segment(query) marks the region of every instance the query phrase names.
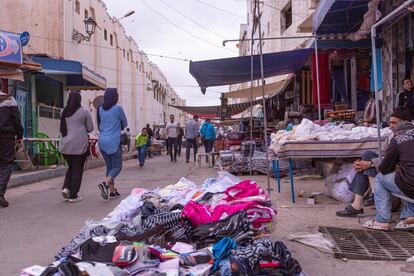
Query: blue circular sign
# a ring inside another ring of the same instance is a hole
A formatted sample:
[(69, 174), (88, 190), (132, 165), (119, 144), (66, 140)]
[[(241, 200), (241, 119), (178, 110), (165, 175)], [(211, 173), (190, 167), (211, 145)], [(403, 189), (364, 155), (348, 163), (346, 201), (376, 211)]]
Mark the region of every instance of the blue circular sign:
[(29, 43), (30, 37), (30, 36), (29, 32), (26, 31), (20, 34), (20, 36), (21, 46), (25, 46)]

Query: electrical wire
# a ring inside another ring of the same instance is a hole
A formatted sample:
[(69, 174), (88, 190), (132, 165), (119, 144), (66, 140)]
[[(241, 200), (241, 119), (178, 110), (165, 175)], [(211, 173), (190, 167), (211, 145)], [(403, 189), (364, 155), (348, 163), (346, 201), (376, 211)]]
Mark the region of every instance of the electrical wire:
[(208, 28), (187, 16), (180, 11), (170, 5), (163, 0), (160, 0), (163, 4), (167, 6), (174, 11), (190, 21), (195, 24), (202, 28), (219, 37), (223, 39), (227, 39), (228, 38), (216, 32), (215, 31)]
[(149, 9), (161, 17), (173, 26), (183, 31), (193, 37), (210, 45), (217, 48), (222, 49), (233, 52), (234, 53), (238, 53), (237, 51), (226, 48), (225, 48), (222, 46), (217, 45), (197, 35), (196, 35), (182, 27), (177, 24), (173, 22), (167, 17), (160, 13), (156, 10), (151, 7), (143, 0), (140, 2), (142, 3)]
[(218, 7), (214, 5), (210, 4), (200, 0), (195, 0), (195, 1), (210, 7), (216, 9), (220, 11), (234, 16), (245, 20), (246, 18), (232, 12)]
[[(95, 44), (86, 43), (66, 40), (54, 38), (44, 37), (45, 36), (35, 35), (31, 34), (31, 37), (48, 40), (55, 41), (80, 45), (86, 45), (84, 46), (94, 47), (102, 49), (121, 50), (123, 49), (117, 46), (113, 47), (107, 46), (103, 46)], [(137, 51), (127, 50), (133, 53), (140, 54), (142, 54), (150, 56), (155, 56), (157, 57), (170, 59), (188, 62), (188, 61), (192, 60), (190, 59), (182, 58), (159, 54), (149, 53), (147, 53), (143, 51)]]

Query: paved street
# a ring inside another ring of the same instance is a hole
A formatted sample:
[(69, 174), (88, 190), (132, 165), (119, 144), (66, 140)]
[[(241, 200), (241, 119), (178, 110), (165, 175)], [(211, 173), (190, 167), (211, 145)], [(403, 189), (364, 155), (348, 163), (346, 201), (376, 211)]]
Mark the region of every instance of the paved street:
[[(74, 236), (88, 219), (100, 219), (108, 213), (135, 187), (142, 187), (151, 189), (175, 183), (180, 177), (185, 176), (199, 184), (206, 178), (216, 174), (215, 170), (206, 168), (196, 169), (194, 163), (185, 164), (182, 157), (177, 164), (171, 164), (168, 158), (164, 156), (150, 159), (142, 170), (138, 166), (136, 160), (124, 161), (124, 168), (117, 182), (122, 198), (108, 201), (104, 201), (100, 198), (96, 186), (103, 174), (103, 168), (87, 171), (84, 176), (83, 185), (81, 191), (84, 201), (72, 204), (63, 202), (60, 192), (63, 178), (59, 178), (9, 190), (7, 196), (11, 203), (9, 208), (0, 209), (0, 214), (2, 221), (0, 228), (0, 255), (2, 259), (0, 275), (17, 275), (22, 268), (35, 264), (45, 265), (51, 262), (56, 252)], [(312, 206), (305, 204), (304, 199), (298, 199), (298, 203), (293, 205), (290, 200), (290, 193), (288, 182), (284, 179), (282, 187), (282, 193), (272, 192), (272, 202), (279, 207), (277, 224), (273, 236), (274, 240), (282, 239), (292, 252), (293, 256), (298, 259), (304, 270), (309, 275), (404, 275), (400, 269), (406, 264), (399, 262), (388, 262), (344, 261), (335, 259), (312, 248), (290, 241), (286, 239), (289, 234), (302, 233), (316, 233), (318, 226), (360, 227), (355, 219), (338, 218), (334, 216), (335, 211), (343, 208), (343, 204), (322, 196), (317, 205)], [(322, 182), (318, 181), (297, 181), (297, 189), (303, 189), (307, 192), (321, 191), (323, 187)], [(258, 183), (265, 185), (265, 176), (252, 176)]]
[(118, 199), (105, 201), (99, 195), (97, 185), (103, 176), (104, 168), (95, 169), (85, 172), (80, 195), (85, 199), (81, 202), (75, 203), (64, 202), (61, 195), (62, 177), (26, 186), (11, 189), (7, 192), (6, 196), (10, 203), (9, 208), (0, 208), (0, 215), (2, 222), (0, 226), (0, 256), (2, 256), (2, 263), (0, 271), (0, 275), (17, 275), (23, 268), (34, 264), (45, 265), (53, 261), (54, 254), (74, 236), (88, 219), (101, 219), (113, 209), (122, 199), (128, 195), (132, 188), (137, 187), (152, 189), (176, 183), (179, 178), (184, 176), (196, 182), (200, 182), (207, 177), (216, 174), (214, 170), (204, 169), (195, 174), (195, 163), (185, 164), (183, 157), (173, 164), (169, 162), (169, 157), (162, 156), (147, 160), (146, 166), (141, 170), (136, 160), (125, 161), (122, 173), (117, 180), (117, 187), (122, 196)]

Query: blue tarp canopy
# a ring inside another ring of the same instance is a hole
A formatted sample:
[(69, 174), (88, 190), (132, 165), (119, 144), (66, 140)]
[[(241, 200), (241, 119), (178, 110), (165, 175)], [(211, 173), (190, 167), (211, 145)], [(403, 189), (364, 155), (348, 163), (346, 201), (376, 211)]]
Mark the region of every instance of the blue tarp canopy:
[(40, 72), (45, 74), (52, 75), (66, 75), (66, 86), (68, 90), (104, 90), (106, 87), (106, 79), (88, 68), (77, 61), (56, 59), (45, 57), (32, 56), (32, 60), (42, 65), (42, 69)]
[(313, 32), (319, 35), (322, 34), (345, 33), (351, 33), (357, 31), (361, 25), (364, 19), (364, 15), (368, 10), (368, 2), (371, 0), (322, 0), (319, 5), (313, 16)]
[[(190, 72), (197, 81), (203, 93), (207, 87), (214, 86), (227, 85), (246, 82), (251, 80), (251, 56), (240, 56), (242, 57), (227, 58), (194, 62), (190, 61)], [(301, 68), (313, 51), (313, 49), (300, 49), (298, 50), (263, 54), (264, 78), (275, 76), (287, 74), (296, 72)], [(256, 80), (261, 78), (260, 62), (260, 55), (254, 55), (253, 68), (253, 79)]]

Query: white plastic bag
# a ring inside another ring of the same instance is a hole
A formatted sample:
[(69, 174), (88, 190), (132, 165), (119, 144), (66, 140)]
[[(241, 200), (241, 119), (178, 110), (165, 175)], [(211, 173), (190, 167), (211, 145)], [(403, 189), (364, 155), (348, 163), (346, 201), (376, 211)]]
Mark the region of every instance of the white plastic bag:
[(355, 176), (355, 171), (352, 163), (347, 163), (340, 165), (335, 165), (331, 173), (325, 180), (325, 189), (324, 193), (328, 196), (342, 202), (349, 203), (353, 201), (354, 197), (354, 193), (349, 190), (349, 186)]

